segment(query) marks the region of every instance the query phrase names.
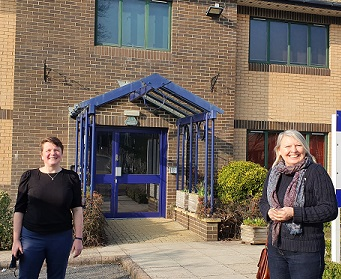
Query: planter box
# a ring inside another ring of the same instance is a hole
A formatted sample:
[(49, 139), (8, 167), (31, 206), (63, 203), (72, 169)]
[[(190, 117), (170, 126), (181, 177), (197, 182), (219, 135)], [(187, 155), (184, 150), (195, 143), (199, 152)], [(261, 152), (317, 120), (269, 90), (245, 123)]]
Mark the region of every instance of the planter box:
[(200, 218), (197, 214), (175, 207), (173, 212), (174, 214), (173, 219), (187, 229), (197, 234), (202, 239), (206, 241), (218, 241), (218, 235), (219, 225), (221, 222), (221, 218)]
[(264, 244), (266, 243), (267, 235), (267, 227), (251, 226), (245, 225), (241, 225), (241, 238), (243, 242), (253, 244)]
[(198, 194), (193, 193), (189, 193), (188, 198), (188, 211), (195, 213), (196, 213), (198, 206), (199, 202), (199, 198)]
[(177, 190), (176, 193), (176, 206), (183, 209), (187, 210), (188, 206), (188, 193), (181, 190)]

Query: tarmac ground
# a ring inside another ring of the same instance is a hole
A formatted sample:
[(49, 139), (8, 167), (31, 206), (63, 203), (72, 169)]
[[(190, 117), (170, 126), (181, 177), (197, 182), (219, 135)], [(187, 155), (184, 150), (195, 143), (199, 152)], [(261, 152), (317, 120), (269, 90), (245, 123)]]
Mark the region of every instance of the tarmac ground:
[[(258, 259), (264, 245), (256, 245), (244, 244), (239, 241), (217, 241), (207, 242), (202, 240), (194, 233), (183, 227), (178, 223), (170, 219), (158, 218), (143, 218), (139, 219), (120, 219), (108, 220), (107, 236), (108, 234), (108, 245), (103, 247), (85, 248), (80, 256), (74, 259), (70, 257), (66, 279), (77, 278), (91, 278), (150, 279), (172, 279), (176, 278), (191, 279), (197, 278), (220, 279), (247, 279), (256, 277)], [(0, 268), (7, 268), (11, 256), (11, 251), (0, 251)], [(3, 277), (8, 271), (0, 273), (0, 278), (14, 278), (11, 272), (12, 277)], [(42, 279), (46, 277), (38, 277)]]
[[(101, 278), (106, 279), (131, 279), (130, 274), (123, 268), (121, 264), (117, 263), (112, 264), (108, 263), (106, 264), (90, 265), (70, 266), (67, 270), (66, 275), (66, 279), (77, 279), (81, 278), (92, 279), (97, 279)], [(15, 278), (14, 270), (5, 269), (0, 274), (0, 279), (11, 279)], [(46, 268), (43, 268), (38, 279), (47, 279)], [(18, 271), (16, 271), (16, 275), (18, 275)]]

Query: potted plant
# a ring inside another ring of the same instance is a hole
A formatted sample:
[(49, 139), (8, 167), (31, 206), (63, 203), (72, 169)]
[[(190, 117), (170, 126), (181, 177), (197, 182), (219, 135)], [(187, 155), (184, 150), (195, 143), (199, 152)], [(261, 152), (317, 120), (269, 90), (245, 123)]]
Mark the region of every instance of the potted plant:
[(249, 199), (244, 202), (243, 207), (244, 208), (243, 213), (243, 221), (241, 227), (241, 238), (242, 242), (246, 243), (255, 244), (265, 244), (267, 237), (267, 223), (264, 219), (260, 212), (258, 204), (259, 204), (260, 194), (257, 195), (257, 196)]
[(196, 192), (189, 193), (188, 198), (188, 211), (196, 213), (198, 208), (199, 203), (203, 201), (205, 192), (203, 181), (196, 186)]
[(249, 218), (244, 219), (242, 224), (241, 227), (241, 238), (242, 242), (253, 244), (264, 244), (266, 243), (267, 235), (267, 224), (263, 218), (261, 217), (252, 218), (248, 217)]

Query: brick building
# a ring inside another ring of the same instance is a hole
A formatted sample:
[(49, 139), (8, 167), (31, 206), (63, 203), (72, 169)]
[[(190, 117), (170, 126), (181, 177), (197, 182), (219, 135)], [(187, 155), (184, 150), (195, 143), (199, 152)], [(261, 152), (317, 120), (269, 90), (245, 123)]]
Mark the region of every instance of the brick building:
[[(220, 17), (206, 16), (207, 9), (214, 4), (210, 1), (147, 1), (109, 0), (33, 1), (9, 1), (0, 1), (0, 132), (0, 189), (8, 191), (15, 197), (18, 182), (23, 171), (40, 166), (39, 143), (42, 138), (53, 135), (59, 137), (66, 146), (62, 166), (67, 167), (75, 163), (76, 145), (76, 122), (70, 116), (70, 109), (75, 105), (155, 73), (159, 74), (171, 81), (223, 110), (224, 114), (218, 116), (215, 123), (216, 146), (215, 161), (216, 169), (232, 160), (252, 160), (269, 168), (273, 159), (271, 151), (277, 133), (288, 128), (298, 129), (305, 134), (316, 157), (327, 169), (330, 156), (329, 146), (331, 127), (331, 116), (338, 109), (341, 99), (339, 95), (341, 39), (341, 1), (283, 1), (241, 0), (222, 1), (218, 4), (224, 8)], [(102, 129), (96, 139), (104, 141), (101, 147), (97, 141), (97, 148), (107, 148), (102, 157), (103, 161), (113, 147), (104, 142), (113, 141), (114, 131), (125, 134), (131, 133), (126, 124), (125, 110), (137, 110), (142, 112), (137, 129), (144, 135), (165, 132), (167, 141), (167, 167), (176, 160), (176, 117), (165, 113), (154, 113), (141, 101), (136, 104), (129, 102), (126, 97), (101, 106), (97, 111), (96, 122)], [(166, 208), (175, 201), (175, 176), (166, 172), (164, 188), (157, 188), (157, 196), (163, 194), (165, 198), (161, 215), (165, 216)]]

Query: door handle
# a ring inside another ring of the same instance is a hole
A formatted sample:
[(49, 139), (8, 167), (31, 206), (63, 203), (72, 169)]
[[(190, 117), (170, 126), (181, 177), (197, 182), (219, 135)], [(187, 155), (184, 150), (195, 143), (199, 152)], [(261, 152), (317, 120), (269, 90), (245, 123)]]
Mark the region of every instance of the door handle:
[(115, 176), (121, 176), (122, 174), (122, 168), (120, 167), (116, 167), (115, 170)]

